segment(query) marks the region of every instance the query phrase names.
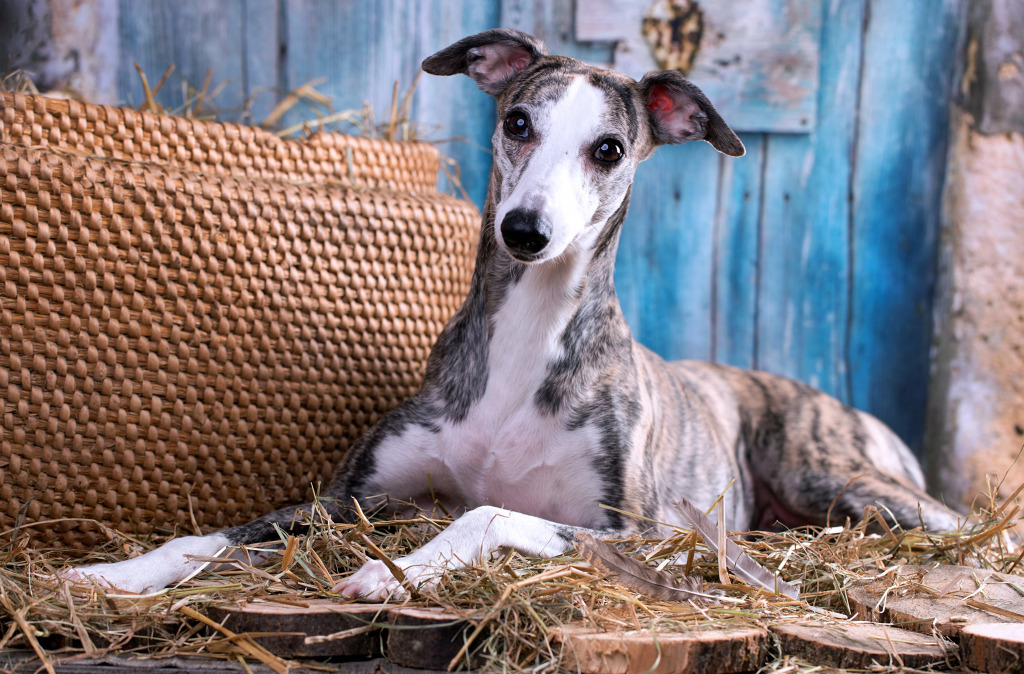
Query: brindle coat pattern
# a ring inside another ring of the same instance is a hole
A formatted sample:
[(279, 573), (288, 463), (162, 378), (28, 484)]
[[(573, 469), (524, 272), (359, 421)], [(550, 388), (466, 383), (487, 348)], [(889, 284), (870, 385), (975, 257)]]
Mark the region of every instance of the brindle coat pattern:
[[(561, 336), (563, 356), (549, 365), (547, 378), (533, 396), (537, 415), (558, 415), (570, 429), (594, 422), (601, 428), (601, 443), (593, 449), (592, 465), (603, 481), (600, 503), (662, 521), (674, 519), (668, 511), (679, 496), (707, 505), (735, 478), (739, 482), (727, 494), (734, 526), (745, 529), (772, 524), (773, 516), (788, 524), (857, 521), (871, 505), (886, 507), (890, 521), (939, 529), (957, 527), (959, 516), (923, 492), (915, 458), (887, 428), (880, 435), (901, 469), (881, 471), (867, 450), (875, 440), (866, 425), (882, 425), (871, 417), (803, 384), (778, 376), (702, 362), (667, 362), (634, 341), (622, 313), (612, 279), (616, 250), (629, 199), (628, 195), (610, 211), (599, 209), (593, 220), (605, 223), (577, 298), (577, 309)], [(422, 390), (387, 416), (353, 448), (323, 495), (343, 503), (381, 493), (374, 479), (378, 447), (414, 423), (435, 431), (438, 418), (460, 423), (486, 390), (491, 318), (526, 269), (495, 242), (493, 223), (496, 196), (504, 194), (503, 183), (530, 168), (526, 157), (512, 171), (492, 170), (474, 277), (468, 298), (441, 335), (430, 356)], [(527, 46), (535, 60), (498, 93), (498, 119), (523, 101), (557, 97), (576, 76), (609, 93), (609, 114), (620, 119), (629, 141), (645, 159), (666, 138), (651, 124), (636, 82), (620, 73), (600, 70), (563, 56), (548, 56), (534, 39), (512, 31), (489, 32), (465, 40), (425, 61), (424, 69), (442, 74), (469, 71), (465, 58), (468, 49), (502, 39)], [(697, 88), (674, 73), (658, 73), (639, 82), (639, 90), (653, 82), (676, 82), (697, 93), (708, 116), (704, 138), (731, 154), (742, 154), (742, 146)], [(596, 529), (633, 531), (639, 524), (609, 508)], [(294, 507), (260, 519), (285, 524), (294, 520)], [(234, 535), (240, 544), (258, 538), (248, 524)]]
[[(723, 492), (730, 526), (737, 529), (860, 519), (868, 506), (883, 506), (890, 523), (950, 530), (963, 518), (924, 493), (921, 472), (909, 450), (879, 421), (803, 384), (770, 374), (699, 362), (668, 363), (633, 340), (614, 289), (613, 268), (636, 165), (662, 144), (704, 139), (726, 154), (743, 155), (743, 145), (699, 90), (676, 72), (650, 73), (640, 81), (545, 52), (543, 45), (523, 32), (497, 30), (471, 36), (425, 60), (424, 70), (438, 75), (467, 74), (498, 101), (499, 121), (513, 111), (541, 111), (582, 80), (603, 95), (602, 125), (618, 130), (627, 155), (617, 166), (584, 161), (583, 180), (598, 202), (585, 228), (596, 228), (587, 247), (572, 241), (559, 257), (539, 262), (526, 253), (514, 256), (497, 238), (498, 215), (532, 165), (534, 147), (505, 137), (500, 121), (494, 136), (495, 155), (470, 293), (431, 351), (421, 391), (389, 413), (354, 445), (320, 498), (340, 518), (354, 497), (364, 504), (381, 503), (382, 496), (415, 500), (429, 507), (432, 499), (469, 512), (427, 546), (432, 555), (420, 555), (421, 580), (432, 580), (439, 567), (469, 563), (487, 551), (483, 542), (501, 503), (490, 493), (470, 497), (457, 461), (479, 462), (484, 472), (499, 464), (504, 444), (515, 438), (488, 437), (486, 446), (472, 449), (481, 429), (472, 427), (489, 390), (502, 384), (492, 369), (502, 358), (501, 311), (512, 301), (524, 301), (521, 288), (531, 279), (561, 280), (561, 269), (580, 264), (583, 271), (557, 295), (567, 306), (553, 355), (541, 353), (543, 376), (524, 401), (505, 402), (512, 411), (527, 409), (538, 423), (574, 449), (550, 446), (557, 475), (544, 475), (551, 485), (566, 485), (565, 495), (547, 494), (548, 506), (563, 504), (568, 515), (556, 522), (521, 516), (509, 518), (511, 529), (489, 541), (541, 555), (565, 551), (574, 532), (583, 526), (607, 536), (639, 531), (646, 525), (619, 512), (631, 512), (659, 522), (679, 522), (671, 505), (682, 496), (706, 508)], [(241, 545), (276, 539), (274, 524), (293, 531), (302, 528), (296, 513), (307, 505), (285, 508), (219, 534), (217, 539)], [(348, 594), (379, 596), (397, 587), (386, 570), (371, 563), (338, 587)], [(684, 121), (659, 114), (658, 96), (667, 93), (687, 106)], [(593, 487), (582, 505), (564, 503), (581, 484)], [(143, 567), (124, 567), (106, 576), (112, 584)], [(444, 555), (436, 551), (445, 538), (463, 540)], [(468, 448), (445, 461), (437, 458), (461, 442)], [(521, 512), (543, 515), (528, 499), (517, 504)], [(104, 570), (90, 567), (80, 573), (103, 578)], [(150, 588), (168, 581), (163, 577), (138, 587)], [(501, 481), (501, 472), (481, 477)], [(543, 469), (544, 456), (530, 459)]]

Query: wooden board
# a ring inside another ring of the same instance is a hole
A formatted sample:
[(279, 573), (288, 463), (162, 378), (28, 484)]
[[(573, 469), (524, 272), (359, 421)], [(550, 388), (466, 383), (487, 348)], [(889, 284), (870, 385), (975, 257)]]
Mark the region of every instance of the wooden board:
[(880, 417), (915, 450), (923, 444), (930, 351), (932, 340), (932, 307), (937, 265), (938, 223), (940, 218), (952, 80), (949, 67), (954, 61), (960, 1), (870, 0), (864, 26), (863, 53), (850, 194), (852, 201), (848, 357), (851, 394), (850, 404)]
[(1024, 623), (997, 623), (969, 625), (962, 630), (961, 641), (964, 663), (971, 668), (990, 673), (1005, 672), (1024, 672)]
[(580, 625), (571, 625), (555, 629), (552, 637), (563, 645), (562, 666), (568, 670), (596, 674), (613, 674), (685, 672), (696, 674), (726, 673), (756, 670), (766, 662), (767, 631), (756, 627), (702, 627), (691, 632), (631, 631), (604, 631)]
[[(1024, 616), (1024, 578), (968, 567), (942, 565), (931, 569), (914, 566), (903, 566), (890, 578), (853, 585), (848, 592), (851, 610), (856, 619), (885, 622), (928, 634), (934, 629), (945, 637), (957, 637), (966, 625), (992, 623), (1018, 623), (1024, 631), (1024, 623), (999, 612), (1014, 612)], [(887, 590), (893, 586), (903, 589), (889, 592), (884, 603), (880, 604)], [(985, 584), (980, 592), (978, 582)]]
[(401, 607), (391, 609), (390, 616), (392, 625), (387, 634), (386, 645), (386, 658), (394, 664), (421, 669), (436, 669), (445, 670), (464, 644), (472, 625), (460, 616), (449, 613), (440, 608), (426, 607)]
[[(423, 59), (466, 36), (497, 26), (499, 9), (494, 3), (456, 3), (439, 0), (396, 0), (392, 2), (321, 2), (317, 0), (291, 0), (281, 3), (286, 54), (282, 58), (282, 82), (286, 90), (320, 78), (328, 78), (316, 88), (333, 99), (334, 110), (359, 110), (368, 100), (379, 122), (387, 122), (394, 82), (398, 80), (400, 96), (410, 87)], [(421, 76), (412, 103), (412, 118), (421, 124), (426, 139), (437, 140), (460, 138), (464, 141), (443, 143), (439, 148), (461, 166), (461, 183), (479, 208), (483, 204), (491, 166), (490, 139), (495, 127), (495, 99), (479, 91), (469, 77), (441, 77)], [(442, 181), (442, 190), (454, 191), (454, 187)], [(290, 124), (301, 120), (297, 114), (289, 119)]]
[[(380, 630), (372, 625), (390, 622), (389, 606), (378, 604), (343, 604), (333, 600), (313, 599), (303, 602), (307, 606), (295, 606), (262, 600), (258, 600), (236, 605), (211, 605), (208, 611), (208, 616), (236, 633), (248, 633), (260, 644), (276, 655), (283, 657), (322, 657), (369, 658), (379, 654)], [(349, 632), (345, 637), (311, 644), (304, 643), (306, 637), (334, 635)], [(268, 636), (255, 636), (262, 632)]]
[(118, 88), (126, 103), (137, 106), (144, 101), (143, 87), (135, 66), (136, 62), (146, 74), (150, 87), (155, 87), (167, 68), (173, 64), (175, 70), (155, 99), (168, 109), (180, 112), (185, 101), (183, 83), (197, 90), (202, 88), (207, 71), (211, 71), (210, 91), (226, 81), (224, 88), (206, 107), (228, 111), (226, 118), (237, 119), (246, 100), (258, 94), (259, 112), (267, 112), (275, 97), (272, 88), (278, 84), (278, 73), (276, 29), (278, 16), (270, 0), (251, 2), (235, 0), (211, 3), (200, 0), (156, 0), (148, 3), (133, 3), (130, 8), (123, 4), (118, 16), (121, 57), (119, 61)]
[(842, 669), (870, 669), (875, 666), (919, 668), (935, 664), (944, 664), (950, 654), (945, 644), (935, 637), (890, 626), (862, 623), (825, 624), (814, 622), (774, 624), (769, 628), (778, 637), (783, 655), (797, 656), (815, 664)]
[(755, 367), (804, 381), (849, 403), (847, 352), (850, 237), (849, 226), (851, 216), (848, 188), (852, 172), (853, 133), (856, 125), (862, 38), (856, 27), (864, 25), (864, 0), (849, 0), (839, 3), (825, 3), (822, 27), (821, 78), (823, 94), (814, 131), (806, 135), (767, 135), (764, 153), (757, 307)]
[[(705, 142), (662, 147), (639, 167), (629, 213), (623, 227), (614, 282), (623, 303), (625, 315), (637, 340), (663, 357), (672, 360), (685, 358), (710, 359), (714, 340), (712, 294), (717, 198), (722, 162), (736, 161), (719, 154)], [(651, 307), (663, 307), (670, 311), (652, 311)], [(675, 325), (676, 329), (666, 331), (666, 325)]]
[(718, 208), (715, 219), (713, 249), (712, 294), (711, 359), (738, 367), (755, 368), (758, 287), (759, 249), (763, 200), (761, 174), (764, 168), (767, 134), (743, 132), (740, 136), (747, 153), (740, 162), (722, 158)]
[[(694, 32), (696, 55), (687, 75), (701, 87), (735, 129), (743, 131), (806, 132), (814, 126), (817, 106), (818, 58), (821, 18), (821, 0), (748, 0), (741, 3), (717, 2), (698, 2), (703, 24), (702, 30)], [(577, 0), (576, 37), (583, 42), (615, 42), (614, 67), (637, 79), (647, 71), (676, 67), (674, 63), (658, 62), (649, 42), (655, 34), (645, 26), (645, 17), (659, 5), (665, 6), (670, 3), (648, 0)], [(676, 1), (678, 7), (689, 3)]]

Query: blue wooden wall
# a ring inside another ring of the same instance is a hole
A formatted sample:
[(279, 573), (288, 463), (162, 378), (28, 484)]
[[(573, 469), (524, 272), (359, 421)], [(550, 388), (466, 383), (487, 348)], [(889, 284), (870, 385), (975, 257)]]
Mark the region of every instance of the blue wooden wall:
[[(705, 142), (662, 149), (640, 169), (620, 249), (616, 280), (623, 307), (637, 338), (667, 358), (709, 359), (781, 373), (810, 383), (882, 418), (918, 451), (922, 443), (928, 380), (939, 219), (952, 70), (961, 0), (821, 0), (817, 118), (808, 133), (742, 133), (748, 155), (738, 160), (717, 155)], [(576, 42), (572, 0), (352, 0), (338, 3), (315, 0), (121, 0), (118, 32), (121, 52), (120, 90), (125, 102), (140, 102), (143, 93), (132, 63), (137, 61), (154, 81), (171, 62), (178, 68), (160, 97), (171, 108), (181, 103), (181, 77), (198, 87), (210, 67), (214, 84), (230, 79), (216, 100), (218, 108), (240, 108), (249, 100), (252, 119), (262, 120), (285, 92), (321, 77), (317, 90), (331, 97), (335, 110), (360, 108), (366, 99), (385, 118), (395, 79), (403, 89), (412, 82), (422, 58), (468, 34), (499, 26), (523, 29), (545, 40), (551, 51), (598, 63), (611, 61), (612, 44)], [(461, 167), (462, 185), (480, 205), (487, 185), (495, 104), (466, 78), (422, 78), (416, 94), (412, 117), (431, 127), (433, 139), (465, 138), (440, 145)], [(301, 121), (299, 110), (285, 121)]]

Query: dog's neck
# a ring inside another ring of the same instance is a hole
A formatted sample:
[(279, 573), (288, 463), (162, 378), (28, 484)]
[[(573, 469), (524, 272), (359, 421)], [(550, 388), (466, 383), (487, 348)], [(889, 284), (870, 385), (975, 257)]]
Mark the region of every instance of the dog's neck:
[[(632, 337), (621, 310), (613, 282), (615, 255), (629, 199), (628, 192), (619, 208), (604, 222), (592, 225), (601, 229), (591, 247), (571, 247), (563, 256), (536, 266), (517, 262), (497, 244), (494, 232), (493, 180), (483, 214), (476, 265), (469, 295), (440, 337), (430, 357), (424, 388), (437, 402), (436, 412), (455, 421), (462, 420), (472, 404), (481, 399), (489, 387), (521, 385), (523, 394), (534, 395), (539, 406), (554, 413), (570, 402), (570, 398), (585, 393), (610, 363), (620, 361), (632, 347)], [(520, 381), (539, 371), (544, 375), (541, 382)]]

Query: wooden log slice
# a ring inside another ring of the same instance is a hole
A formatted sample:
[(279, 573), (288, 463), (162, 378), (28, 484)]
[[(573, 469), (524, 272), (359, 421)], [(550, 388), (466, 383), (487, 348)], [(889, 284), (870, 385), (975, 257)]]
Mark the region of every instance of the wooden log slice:
[(974, 669), (993, 674), (1007, 672), (1024, 673), (1024, 622), (994, 623), (968, 625), (962, 631), (961, 636), (964, 664)]
[[(313, 599), (302, 602), (307, 606), (296, 606), (263, 600), (257, 600), (237, 605), (211, 605), (208, 610), (209, 617), (236, 633), (248, 633), (270, 652), (283, 657), (329, 657), (359, 659), (380, 656), (380, 628), (372, 625), (385, 623), (390, 619), (389, 606), (378, 604), (344, 604), (325, 599)], [(306, 637), (320, 637), (330, 635), (339, 635), (332, 639), (309, 644), (305, 643)]]
[(394, 664), (418, 669), (447, 670), (449, 663), (461, 649), (472, 628), (471, 624), (460, 616), (435, 607), (399, 607), (391, 609), (390, 624), (387, 634), (385, 652), (386, 658)]
[(848, 623), (826, 624), (806, 621), (797, 623), (782, 623), (771, 625), (770, 629), (778, 637), (783, 654), (797, 656), (815, 664), (842, 669), (869, 669), (877, 665), (884, 667), (897, 666), (919, 668), (938, 663), (945, 664), (949, 653), (946, 646), (940, 639), (915, 632), (889, 626), (861, 623)]
[(757, 627), (728, 626), (703, 628), (689, 632), (627, 631), (605, 631), (580, 625), (569, 625), (558, 629), (553, 634), (555, 640), (563, 644), (561, 667), (586, 674), (614, 674), (686, 672), (694, 674), (721, 674), (757, 670), (765, 663), (767, 647), (767, 631)]
[[(1024, 615), (1024, 578), (970, 567), (942, 565), (930, 569), (918, 566), (903, 566), (890, 578), (856, 584), (847, 593), (854, 619), (888, 623), (930, 635), (933, 628), (945, 637), (957, 638), (964, 627), (971, 624), (1014, 622), (1013, 614)], [(979, 582), (985, 587), (979, 593)]]

